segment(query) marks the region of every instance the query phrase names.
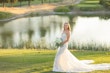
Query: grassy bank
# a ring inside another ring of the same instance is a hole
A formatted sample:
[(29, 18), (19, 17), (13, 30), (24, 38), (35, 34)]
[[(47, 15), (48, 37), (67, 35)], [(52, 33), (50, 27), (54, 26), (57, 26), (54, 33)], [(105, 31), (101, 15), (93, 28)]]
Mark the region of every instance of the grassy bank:
[(15, 15), (7, 12), (0, 12), (0, 19), (4, 19), (9, 18)]
[[(56, 8), (55, 11), (62, 12), (63, 9), (63, 11), (67, 11), (67, 8), (69, 12), (69, 10), (74, 11), (100, 11), (105, 10), (105, 8), (100, 4), (99, 3), (100, 0), (82, 0), (79, 4), (73, 5), (75, 4), (66, 6)], [(61, 10), (61, 8), (62, 8), (62, 9)], [(59, 10), (58, 11), (58, 9), (59, 9)], [(66, 10), (64, 10), (64, 9), (65, 9)], [(106, 10), (107, 10), (108, 9), (106, 9)]]
[[(56, 54), (56, 50), (24, 50), (10, 49), (4, 50), (6, 49), (2, 49), (1, 51), (0, 49), (0, 73), (53, 73), (52, 70), (53, 63), (55, 54)], [(71, 50), (71, 51), (75, 56), (81, 60), (86, 59), (91, 59), (95, 60), (95, 63), (110, 63), (110, 52), (96, 51), (98, 52), (94, 51), (75, 51)], [(106, 71), (99, 71), (89, 72), (92, 73), (110, 73), (110, 70)]]
[(102, 5), (99, 4), (99, 1), (101, 0), (83, 0), (81, 3), (75, 6), (77, 8), (84, 11), (89, 11), (102, 10), (104, 9)]

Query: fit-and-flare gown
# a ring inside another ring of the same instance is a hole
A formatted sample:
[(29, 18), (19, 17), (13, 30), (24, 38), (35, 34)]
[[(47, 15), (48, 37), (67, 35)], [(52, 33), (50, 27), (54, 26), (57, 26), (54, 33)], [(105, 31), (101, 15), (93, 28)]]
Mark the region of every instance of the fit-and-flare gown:
[[(57, 54), (56, 54), (53, 67), (53, 71), (58, 72), (88, 72), (96, 70), (109, 70), (110, 68), (110, 64), (106, 63), (98, 64), (92, 64), (93, 62), (93, 60), (78, 60), (68, 49), (68, 42), (58, 48)], [(63, 41), (67, 39), (66, 33), (62, 33), (61, 39), (62, 37)]]

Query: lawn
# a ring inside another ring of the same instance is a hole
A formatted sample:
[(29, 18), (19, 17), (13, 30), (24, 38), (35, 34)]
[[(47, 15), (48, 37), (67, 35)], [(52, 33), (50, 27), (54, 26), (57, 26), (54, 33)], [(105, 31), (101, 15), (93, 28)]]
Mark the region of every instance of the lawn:
[[(56, 50), (24, 50), (12, 49), (2, 50), (4, 49), (0, 50), (0, 73), (53, 73), (55, 72), (52, 72), (52, 68), (55, 54), (56, 54)], [(71, 50), (72, 53), (78, 58), (82, 60), (85, 59), (91, 59), (95, 60), (95, 63), (110, 63), (110, 52), (96, 51), (75, 51)], [(110, 73), (110, 70), (106, 71), (96, 71), (90, 73)]]
[(84, 0), (79, 4), (77, 5), (84, 5), (84, 4), (88, 6), (88, 7), (92, 5), (97, 5), (95, 6), (100, 5), (99, 2), (99, 0)]
[(82, 2), (81, 3), (76, 5), (76, 7), (82, 9), (80, 10), (88, 11), (92, 11), (103, 10), (104, 9), (102, 5), (99, 4), (99, 0), (82, 0)]

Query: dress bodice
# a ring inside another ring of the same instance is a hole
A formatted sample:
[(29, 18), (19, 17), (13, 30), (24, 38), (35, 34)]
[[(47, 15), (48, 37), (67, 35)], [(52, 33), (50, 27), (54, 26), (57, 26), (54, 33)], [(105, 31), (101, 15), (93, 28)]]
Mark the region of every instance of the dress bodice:
[[(64, 42), (67, 38), (67, 36), (65, 32), (63, 32), (61, 36), (61, 38)], [(69, 32), (70, 34), (70, 39), (71, 37), (71, 32)]]
[(64, 42), (67, 38), (67, 36), (65, 32), (63, 32), (61, 36), (61, 38)]

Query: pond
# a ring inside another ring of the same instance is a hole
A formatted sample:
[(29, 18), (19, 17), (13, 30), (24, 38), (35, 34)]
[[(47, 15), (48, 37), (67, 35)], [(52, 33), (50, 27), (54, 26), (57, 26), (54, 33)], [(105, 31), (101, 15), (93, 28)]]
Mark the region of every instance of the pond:
[(3, 48), (39, 48), (46, 48), (53, 49), (54, 47), (54, 42), (56, 38), (56, 37), (60, 37), (61, 34), (63, 29), (63, 24), (66, 22), (70, 22), (71, 28), (71, 37), (69, 45), (69, 48), (73, 49), (99, 49), (99, 47), (105, 49), (109, 49), (110, 41), (110, 19), (105, 16), (85, 16), (68, 16), (54, 15), (50, 15), (48, 16), (43, 16), (27, 17), (21, 18), (7, 22), (3, 23), (0, 23), (0, 47)]

